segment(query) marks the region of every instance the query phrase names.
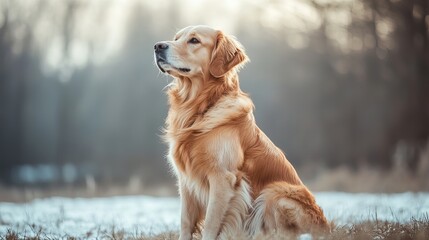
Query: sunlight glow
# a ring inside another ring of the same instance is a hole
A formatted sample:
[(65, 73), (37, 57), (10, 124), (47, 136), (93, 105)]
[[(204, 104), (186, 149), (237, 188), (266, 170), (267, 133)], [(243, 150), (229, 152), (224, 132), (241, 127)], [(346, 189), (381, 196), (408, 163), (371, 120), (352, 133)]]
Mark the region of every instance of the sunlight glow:
[[(37, 24), (34, 24), (34, 33), (37, 45), (45, 52), (45, 72), (55, 72), (62, 68), (70, 69), (83, 67), (90, 62), (94, 64), (101, 64), (120, 51), (123, 47), (127, 32), (130, 17), (135, 6), (144, 9), (143, 14), (151, 14), (143, 18), (152, 20), (157, 31), (173, 34), (177, 30), (187, 25), (205, 24), (221, 29), (228, 33), (233, 34), (240, 28), (252, 29), (252, 25), (256, 24), (282, 35), (289, 46), (297, 49), (306, 47), (309, 43), (307, 32), (319, 29), (322, 21), (319, 11), (309, 3), (298, 0), (280, 1), (274, 1), (265, 3), (255, 0), (184, 0), (180, 2), (164, 0), (112, 0), (107, 2), (103, 0), (76, 0), (72, 2), (72, 19), (70, 27), (65, 22), (70, 5), (55, 1), (36, 1), (16, 0), (11, 4), (9, 18), (14, 19), (24, 19), (32, 22), (34, 11), (29, 11), (37, 8), (38, 13)], [(357, 3), (351, 4), (351, 0), (330, 0), (331, 4), (349, 4), (351, 7), (341, 8), (326, 12), (326, 19), (328, 23), (326, 30), (327, 36), (336, 42), (341, 49), (348, 49), (361, 50), (363, 45), (372, 45), (370, 38), (363, 41), (349, 38), (345, 29), (351, 23), (350, 9), (366, 18), (364, 5)], [(377, 26), (377, 30), (381, 37), (385, 38), (392, 30), (391, 22), (382, 20)], [(16, 27), (13, 33), (16, 39), (25, 39), (23, 27)], [(19, 44), (15, 44), (13, 51), (18, 53), (23, 47)], [(168, 26), (170, 21), (177, 18), (178, 26)], [(70, 29), (69, 35), (65, 35), (67, 25)], [(329, 0), (317, 0), (319, 4)]]

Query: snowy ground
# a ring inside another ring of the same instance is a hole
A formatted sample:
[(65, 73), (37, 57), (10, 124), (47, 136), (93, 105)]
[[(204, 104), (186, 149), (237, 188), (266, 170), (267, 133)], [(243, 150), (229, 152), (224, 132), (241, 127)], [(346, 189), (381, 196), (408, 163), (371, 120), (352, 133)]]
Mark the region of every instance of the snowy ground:
[[(133, 234), (155, 234), (169, 230), (178, 230), (179, 222), (179, 200), (175, 198), (160, 198), (144, 196), (125, 196), (119, 197), (84, 199), (54, 198), (35, 200), (31, 202), (22, 204), (12, 203), (0, 203), (0, 236), (4, 235), (9, 229), (30, 234), (41, 230), (55, 236), (86, 236), (90, 233), (107, 232), (117, 229)], [(429, 215), (429, 193), (374, 194), (357, 194), (330, 192), (316, 193), (317, 202), (321, 205), (328, 219), (333, 220), (338, 225), (361, 222), (367, 220), (386, 220), (396, 222), (406, 222), (413, 218), (421, 218)]]

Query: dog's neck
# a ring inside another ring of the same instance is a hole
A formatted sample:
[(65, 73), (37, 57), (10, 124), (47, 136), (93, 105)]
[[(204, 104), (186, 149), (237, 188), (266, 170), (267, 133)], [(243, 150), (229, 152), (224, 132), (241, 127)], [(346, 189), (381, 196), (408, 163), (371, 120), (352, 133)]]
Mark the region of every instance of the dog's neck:
[(232, 72), (220, 78), (215, 78), (211, 76), (207, 79), (199, 78), (201, 79), (195, 78), (191, 79), (186, 77), (178, 78), (174, 80), (175, 82), (168, 90), (170, 108), (167, 120), (167, 130), (174, 130), (170, 128), (176, 128), (181, 129), (190, 127), (197, 119), (202, 118), (207, 111), (224, 95), (238, 95), (241, 91), (239, 87), (238, 74), (234, 71), (230, 71)]
[(175, 84), (168, 89), (169, 102), (171, 109), (177, 110), (184, 109), (190, 110), (189, 108), (194, 109), (193, 114), (200, 114), (207, 111), (207, 108), (214, 104), (219, 99), (224, 95), (234, 94), (238, 94), (240, 90), (238, 82), (238, 75), (234, 72), (226, 75), (219, 78), (215, 78), (211, 76), (207, 79), (199, 78), (195, 78), (191, 79), (187, 77), (179, 78), (175, 78)]

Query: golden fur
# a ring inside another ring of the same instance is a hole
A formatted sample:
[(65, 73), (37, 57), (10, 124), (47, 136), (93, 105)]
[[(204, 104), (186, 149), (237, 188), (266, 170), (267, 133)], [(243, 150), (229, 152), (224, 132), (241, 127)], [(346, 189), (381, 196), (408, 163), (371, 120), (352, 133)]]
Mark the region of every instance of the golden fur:
[(315, 202), (314, 197), (301, 181), (293, 167), (283, 154), (257, 126), (253, 114), (253, 104), (248, 95), (241, 91), (237, 72), (248, 60), (243, 48), (234, 38), (214, 29), (203, 26), (190, 26), (178, 32), (173, 41), (158, 42), (155, 46), (155, 59), (159, 68), (174, 78), (168, 89), (170, 107), (166, 121), (165, 138), (169, 145), (169, 159), (177, 177), (182, 206), (180, 239), (191, 239), (193, 233), (201, 226), (203, 239), (251, 238), (272, 232), (305, 232), (317, 229), (327, 230), (329, 227), (321, 209)]

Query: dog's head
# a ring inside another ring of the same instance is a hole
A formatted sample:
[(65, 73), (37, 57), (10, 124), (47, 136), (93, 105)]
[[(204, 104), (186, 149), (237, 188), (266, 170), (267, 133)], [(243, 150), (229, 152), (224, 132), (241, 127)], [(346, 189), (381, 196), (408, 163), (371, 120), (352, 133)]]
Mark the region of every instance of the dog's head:
[(159, 69), (163, 72), (178, 78), (185, 77), (189, 78), (198, 77), (206, 78), (206, 76), (211, 76), (215, 78), (220, 78), (230, 71), (243, 65), (248, 59), (242, 46), (232, 37), (226, 35), (219, 31), (206, 26), (189, 26), (179, 31), (175, 36), (173, 41), (164, 41), (156, 43), (154, 47), (155, 51), (155, 61)]

